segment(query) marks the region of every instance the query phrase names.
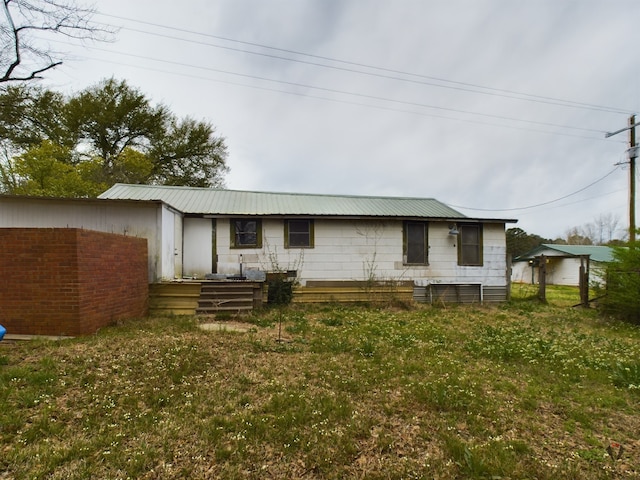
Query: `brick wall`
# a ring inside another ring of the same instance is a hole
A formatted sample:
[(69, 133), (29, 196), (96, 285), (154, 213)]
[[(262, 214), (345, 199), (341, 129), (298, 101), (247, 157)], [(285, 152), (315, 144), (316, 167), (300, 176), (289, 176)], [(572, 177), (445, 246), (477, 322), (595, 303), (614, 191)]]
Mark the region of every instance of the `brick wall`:
[(0, 323), (6, 327), (8, 334), (81, 335), (94, 333), (101, 327), (113, 324), (122, 319), (144, 317), (147, 312), (148, 296), (147, 243), (145, 239), (71, 228), (0, 228)]

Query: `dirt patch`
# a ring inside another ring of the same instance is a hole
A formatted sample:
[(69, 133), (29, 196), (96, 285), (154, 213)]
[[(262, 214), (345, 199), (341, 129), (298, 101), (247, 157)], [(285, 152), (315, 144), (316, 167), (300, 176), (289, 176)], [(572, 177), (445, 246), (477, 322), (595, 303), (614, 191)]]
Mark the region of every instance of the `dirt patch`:
[(198, 326), (205, 331), (223, 331), (246, 332), (256, 327), (252, 324), (237, 322), (228, 322), (211, 322), (203, 323)]

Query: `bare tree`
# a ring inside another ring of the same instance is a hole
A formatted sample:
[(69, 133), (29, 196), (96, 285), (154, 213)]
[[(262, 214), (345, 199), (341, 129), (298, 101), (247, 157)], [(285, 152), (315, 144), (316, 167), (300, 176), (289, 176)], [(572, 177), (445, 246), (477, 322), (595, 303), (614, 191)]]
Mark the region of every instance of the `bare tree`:
[(598, 244), (604, 245), (616, 239), (616, 235), (621, 232), (620, 217), (611, 213), (603, 213), (594, 219), (594, 225), (596, 229)]
[(592, 245), (593, 243), (591, 239), (588, 234), (583, 227), (572, 227), (565, 232), (564, 239), (568, 245)]
[(621, 232), (624, 234), (620, 227), (620, 220), (618, 216), (610, 213), (602, 213), (594, 219), (594, 221), (579, 227), (573, 227), (567, 230), (563, 239), (569, 244), (580, 245), (606, 245), (616, 240), (616, 235)]
[(54, 51), (47, 42), (51, 35), (62, 36), (79, 40), (109, 40), (115, 31), (101, 26), (91, 21), (95, 12), (93, 9), (80, 7), (72, 0), (2, 0), (4, 19), (0, 24), (0, 83), (26, 81), (42, 78), (41, 74), (62, 64), (64, 54)]

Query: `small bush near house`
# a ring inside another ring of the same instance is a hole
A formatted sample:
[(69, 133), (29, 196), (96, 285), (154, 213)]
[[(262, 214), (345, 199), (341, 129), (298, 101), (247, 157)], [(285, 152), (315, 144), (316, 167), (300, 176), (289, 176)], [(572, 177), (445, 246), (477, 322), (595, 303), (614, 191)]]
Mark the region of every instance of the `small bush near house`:
[(293, 297), (293, 282), (289, 279), (283, 276), (276, 276), (268, 281), (268, 303), (272, 305), (288, 305), (291, 301)]

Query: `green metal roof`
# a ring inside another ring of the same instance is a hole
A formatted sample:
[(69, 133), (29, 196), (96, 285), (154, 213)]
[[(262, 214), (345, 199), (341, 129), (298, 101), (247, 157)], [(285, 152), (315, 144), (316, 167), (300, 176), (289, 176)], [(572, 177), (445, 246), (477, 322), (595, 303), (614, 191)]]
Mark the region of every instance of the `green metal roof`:
[(578, 257), (584, 255), (588, 255), (591, 260), (598, 262), (611, 262), (613, 259), (613, 248), (606, 246), (580, 245), (543, 244), (527, 253), (518, 257), (515, 261), (531, 259), (545, 253), (545, 251), (551, 250), (550, 255), (554, 255), (553, 251), (565, 256), (574, 256)]
[(160, 200), (179, 211), (187, 214), (260, 216), (283, 215), (334, 216), (345, 217), (387, 217), (422, 218), (465, 219), (465, 215), (432, 198), (381, 197), (259, 192), (172, 186), (159, 186), (116, 184), (98, 197), (104, 199), (152, 200)]

